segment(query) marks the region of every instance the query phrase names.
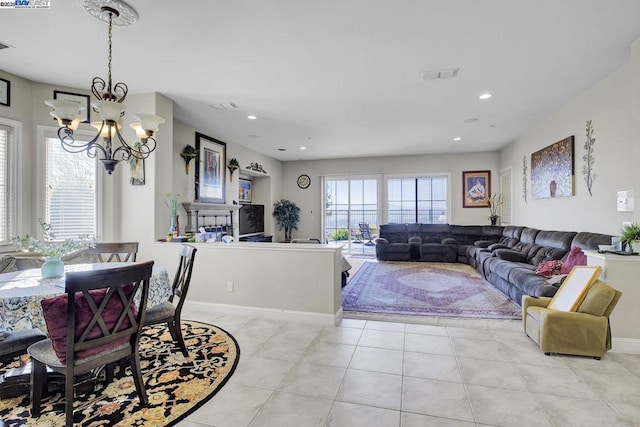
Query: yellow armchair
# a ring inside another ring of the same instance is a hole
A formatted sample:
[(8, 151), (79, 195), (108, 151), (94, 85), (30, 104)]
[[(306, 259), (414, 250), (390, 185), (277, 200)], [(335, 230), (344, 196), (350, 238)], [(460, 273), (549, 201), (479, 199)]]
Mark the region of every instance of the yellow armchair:
[(546, 355), (553, 353), (589, 356), (600, 359), (607, 350), (611, 349), (611, 336), (609, 316), (623, 293), (598, 280), (589, 290), (576, 312), (566, 312), (546, 308), (553, 298), (535, 298), (525, 295), (522, 300), (522, 312), (524, 332), (537, 344)]

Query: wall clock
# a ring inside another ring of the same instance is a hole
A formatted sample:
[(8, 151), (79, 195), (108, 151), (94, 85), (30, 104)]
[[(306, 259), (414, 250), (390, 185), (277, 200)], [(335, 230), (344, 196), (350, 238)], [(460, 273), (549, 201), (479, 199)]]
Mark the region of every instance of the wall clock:
[(308, 188), (310, 185), (310, 177), (304, 173), (297, 178), (297, 184), (299, 188), (304, 189)]

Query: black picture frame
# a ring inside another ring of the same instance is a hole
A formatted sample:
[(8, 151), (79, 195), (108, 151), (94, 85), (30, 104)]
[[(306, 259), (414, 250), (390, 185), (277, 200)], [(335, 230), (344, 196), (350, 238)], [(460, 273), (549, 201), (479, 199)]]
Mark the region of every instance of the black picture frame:
[(203, 203), (225, 204), (226, 198), (226, 143), (198, 132), (196, 132), (195, 137), (196, 150), (199, 155), (198, 160), (198, 166), (195, 171), (195, 190), (196, 200)]
[(53, 96), (55, 100), (63, 100), (75, 102), (85, 109), (80, 111), (81, 123), (90, 123), (90, 95), (87, 95), (74, 93), (56, 90), (54, 90), (54, 94)]
[(11, 98), (11, 82), (8, 80), (0, 78), (0, 105), (6, 106), (9, 107), (11, 103), (10, 104)]

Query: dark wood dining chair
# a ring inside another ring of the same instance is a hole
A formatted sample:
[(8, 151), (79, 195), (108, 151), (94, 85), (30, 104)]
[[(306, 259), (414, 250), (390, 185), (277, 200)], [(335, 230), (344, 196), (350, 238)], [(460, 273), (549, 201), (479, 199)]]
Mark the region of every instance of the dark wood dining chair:
[(172, 293), (168, 301), (150, 308), (147, 311), (145, 319), (145, 325), (151, 325), (167, 323), (170, 332), (173, 339), (179, 346), (184, 356), (188, 357), (188, 351), (185, 344), (181, 328), (181, 311), (186, 298), (191, 278), (195, 256), (197, 250), (194, 246), (188, 245), (182, 245), (180, 252), (180, 258), (178, 268), (176, 272), (172, 286)]
[(0, 362), (7, 362), (20, 355), (27, 354), (27, 349), (30, 345), (47, 338), (45, 334), (38, 329), (20, 329), (10, 333), (0, 341)]
[(111, 242), (109, 243), (98, 243), (93, 247), (88, 247), (88, 253), (97, 257), (98, 262), (135, 262), (138, 250), (139, 242)]
[[(107, 269), (66, 273), (65, 294), (42, 301), (42, 308), (50, 338), (31, 345), (27, 350), (32, 360), (31, 383), (31, 417), (38, 417), (41, 412), (41, 400), (48, 382), (47, 367), (65, 376), (65, 404), (66, 426), (73, 426), (74, 377), (121, 360), (128, 360), (141, 404), (147, 405), (148, 400), (140, 369), (139, 340), (145, 315), (150, 280), (154, 261)], [(136, 292), (140, 295), (139, 304), (135, 303)]]

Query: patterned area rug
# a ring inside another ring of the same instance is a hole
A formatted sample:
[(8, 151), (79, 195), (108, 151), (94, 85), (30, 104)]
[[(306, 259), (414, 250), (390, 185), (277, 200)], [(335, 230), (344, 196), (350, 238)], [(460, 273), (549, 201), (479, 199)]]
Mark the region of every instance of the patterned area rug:
[[(187, 416), (213, 397), (232, 375), (238, 362), (240, 351), (235, 339), (225, 331), (212, 325), (193, 321), (182, 321), (183, 331), (190, 358), (185, 358), (173, 342), (166, 325), (145, 328), (141, 340), (141, 368), (149, 400), (148, 407), (141, 406), (128, 367), (127, 374), (104, 387), (100, 385), (94, 393), (77, 396), (74, 406), (74, 424), (97, 426), (171, 426)], [(53, 426), (64, 425), (64, 396), (57, 392), (43, 399), (41, 417), (30, 419), (30, 397), (26, 395), (0, 400), (0, 418), (7, 424), (13, 426)], [(0, 366), (0, 375), (19, 363)]]
[(366, 261), (342, 291), (343, 307), (344, 311), (459, 317), (508, 319), (521, 319), (521, 308), (480, 276), (478, 272), (468, 265), (461, 264), (404, 262), (386, 262)]

